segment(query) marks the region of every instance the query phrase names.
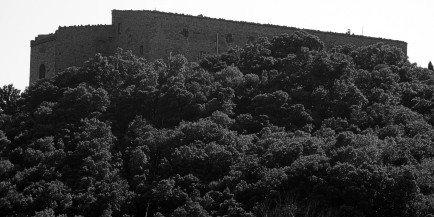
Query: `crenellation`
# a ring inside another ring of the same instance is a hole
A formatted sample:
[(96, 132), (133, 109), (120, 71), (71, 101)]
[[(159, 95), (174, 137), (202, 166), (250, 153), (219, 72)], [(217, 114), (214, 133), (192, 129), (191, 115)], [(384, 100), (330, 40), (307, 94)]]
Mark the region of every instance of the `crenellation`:
[(38, 35), (34, 40), (31, 40), (31, 47), (42, 44), (47, 42), (54, 41), (56, 37), (55, 35), (51, 33), (51, 34)]
[(299, 30), (303, 30), (320, 38), (325, 44), (327, 49), (337, 45), (352, 44), (358, 46), (363, 46), (381, 42), (401, 48), (406, 55), (407, 49), (407, 43), (402, 41), (364, 36), (305, 29), (269, 24), (263, 24), (251, 22), (226, 20), (219, 18), (212, 18), (201, 15), (197, 16), (146, 10), (112, 10), (112, 25), (105, 25), (101, 24), (93, 25), (60, 26), (54, 34), (44, 35), (38, 35), (31, 43), (31, 57), (30, 84), (38, 79), (38, 68), (42, 63), (47, 71), (46, 77), (54, 76), (56, 72), (71, 66), (80, 66), (83, 62), (96, 53), (101, 53), (105, 55), (112, 55), (117, 47), (132, 51), (135, 55), (149, 59), (166, 58), (170, 55), (181, 53), (194, 62), (206, 54), (220, 53), (226, 51), (230, 46), (237, 45), (243, 46), (247, 41), (265, 37), (270, 38), (285, 33), (290, 34)]

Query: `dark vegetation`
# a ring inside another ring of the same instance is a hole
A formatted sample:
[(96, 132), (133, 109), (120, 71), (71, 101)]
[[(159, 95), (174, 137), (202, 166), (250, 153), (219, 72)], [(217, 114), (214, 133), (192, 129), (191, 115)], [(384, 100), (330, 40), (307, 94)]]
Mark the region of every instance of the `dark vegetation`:
[(206, 57), (198, 63), (192, 63), (179, 54), (166, 62), (159, 60), (151, 62), (120, 50), (112, 57), (95, 56), (80, 68), (72, 67), (49, 79), (40, 80), (21, 93), (11, 86), (4, 86), (0, 91), (0, 216), (154, 216), (158, 217), (251, 216), (431, 216), (434, 211), (434, 71), (411, 64), (400, 49), (381, 44), (358, 48), (347, 46), (325, 50), (320, 39), (302, 32), (291, 35), (281, 35), (270, 40), (262, 39), (231, 49), (223, 55)]

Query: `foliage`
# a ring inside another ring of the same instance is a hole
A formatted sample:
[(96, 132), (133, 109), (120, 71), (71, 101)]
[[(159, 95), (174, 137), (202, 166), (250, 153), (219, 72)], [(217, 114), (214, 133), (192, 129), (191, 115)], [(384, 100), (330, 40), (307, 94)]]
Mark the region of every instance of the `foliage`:
[(427, 216), (434, 212), (434, 71), (411, 64), (399, 48), (378, 44), (358, 48), (347, 46), (325, 49), (325, 45), (316, 37), (303, 32), (296, 32), (291, 35), (284, 34), (271, 39), (263, 38), (248, 42), (245, 46), (230, 48), (227, 53), (205, 57), (198, 63), (190, 62), (180, 54), (165, 62), (161, 60), (149, 61), (119, 49), (113, 56), (105, 57), (99, 54), (85, 62), (82, 67), (70, 67), (53, 78), (38, 80), (22, 93), (10, 85), (0, 88), (0, 216), (246, 216)]

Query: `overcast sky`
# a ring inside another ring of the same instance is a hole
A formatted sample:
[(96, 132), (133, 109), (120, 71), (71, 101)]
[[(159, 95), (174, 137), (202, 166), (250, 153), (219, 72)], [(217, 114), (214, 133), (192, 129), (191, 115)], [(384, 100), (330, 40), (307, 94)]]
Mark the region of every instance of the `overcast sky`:
[(195, 15), (202, 14), (209, 17), (252, 22), (281, 25), (301, 28), (344, 33), (349, 29), (356, 34), (362, 34), (362, 27), (364, 35), (406, 41), (408, 45), (408, 55), (411, 62), (416, 62), (419, 66), (427, 67), (429, 60), (434, 61), (434, 0), (414, 0), (410, 1), (398, 0), (367, 0), (361, 1), (339, 0), (249, 0), (217, 0), (213, 1), (197, 0), (71, 0), (0, 0), (0, 63), (1, 67), (0, 76), (0, 86), (13, 83), (15, 87), (22, 90), (28, 85), (29, 79), (30, 55), (30, 41), (39, 34), (54, 33), (59, 26), (98, 24), (111, 24), (111, 9), (154, 10)]

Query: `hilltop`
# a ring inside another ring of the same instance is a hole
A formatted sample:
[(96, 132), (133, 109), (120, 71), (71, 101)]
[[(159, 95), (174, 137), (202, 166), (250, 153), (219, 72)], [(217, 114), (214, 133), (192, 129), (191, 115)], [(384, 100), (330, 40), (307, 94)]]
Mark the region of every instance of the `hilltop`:
[(269, 39), (259, 38), (244, 45), (231, 47), (224, 54), (206, 56), (193, 63), (180, 53), (167, 59), (148, 60), (121, 49), (109, 56), (97, 54), (78, 67), (69, 67), (52, 77), (38, 80), (22, 93), (10, 85), (0, 90), (0, 216), (74, 216), (228, 216), (431, 216), (434, 211), (434, 96), (434, 71), (419, 67), (409, 62), (404, 52), (399, 48), (380, 43), (362, 47), (338, 46), (325, 49), (326, 45), (317, 37), (302, 31), (297, 31), (290, 35), (282, 34)]

